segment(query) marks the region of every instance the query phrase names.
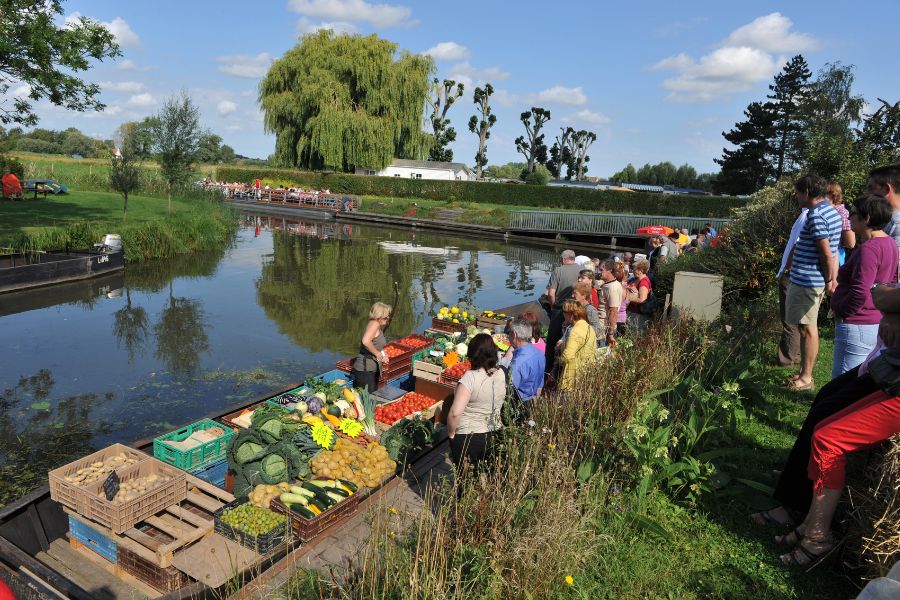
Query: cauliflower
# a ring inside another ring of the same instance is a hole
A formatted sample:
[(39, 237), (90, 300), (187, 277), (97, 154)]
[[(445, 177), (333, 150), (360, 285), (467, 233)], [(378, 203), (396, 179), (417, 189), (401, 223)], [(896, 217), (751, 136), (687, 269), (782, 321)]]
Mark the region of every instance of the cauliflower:
[(461, 356), (467, 356), (468, 346), (464, 343), (460, 343), (456, 345), (456, 352)]

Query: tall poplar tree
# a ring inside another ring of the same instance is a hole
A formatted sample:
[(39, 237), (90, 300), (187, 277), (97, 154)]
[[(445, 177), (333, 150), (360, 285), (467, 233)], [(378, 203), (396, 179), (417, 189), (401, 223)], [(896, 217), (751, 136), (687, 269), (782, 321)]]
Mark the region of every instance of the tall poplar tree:
[(483, 168), (487, 163), (486, 148), (487, 150), (486, 142), (490, 135), (490, 128), (496, 123), (496, 116), (494, 115), (490, 106), (490, 96), (493, 94), (494, 90), (491, 84), (487, 83), (484, 88), (476, 87), (473, 96), (473, 101), (478, 108), (480, 115), (475, 115), (471, 116), (468, 124), (470, 132), (478, 134), (479, 140), (479, 144), (478, 151), (475, 157), (476, 176), (479, 180), (483, 178)]
[(351, 170), (355, 167), (384, 168), (395, 158), (422, 159), (429, 146), (429, 136), (422, 128), (424, 106), (430, 90), (430, 76), (435, 68), (429, 57), (398, 51), (396, 44), (376, 36), (336, 35), (330, 29), (304, 35), (301, 42), (273, 63), (260, 85), (259, 101), (264, 112), (265, 131), (276, 134), (275, 161), (282, 165), (316, 169)]
[(429, 97), (428, 104), (431, 111), (430, 120), (434, 137), (429, 154), (429, 160), (436, 161), (451, 162), (453, 158), (453, 151), (446, 146), (457, 138), (455, 128), (449, 126), (450, 121), (446, 116), (449, 109), (457, 99), (464, 94), (464, 84), (445, 79), (441, 82), (436, 77), (432, 82), (434, 95)]
[(521, 175), (523, 179), (534, 171), (535, 163), (547, 163), (547, 147), (544, 141), (544, 136), (541, 132), (543, 125), (552, 118), (550, 111), (540, 107), (533, 107), (530, 111), (521, 112), (520, 118), (526, 130), (526, 136), (519, 136), (515, 141), (517, 151), (525, 157), (526, 167)]

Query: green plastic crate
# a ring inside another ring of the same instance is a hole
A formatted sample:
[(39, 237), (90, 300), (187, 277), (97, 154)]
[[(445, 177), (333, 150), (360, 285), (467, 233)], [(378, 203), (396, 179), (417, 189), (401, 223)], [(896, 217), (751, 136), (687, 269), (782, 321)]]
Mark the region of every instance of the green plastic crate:
[[(154, 457), (164, 462), (186, 471), (192, 471), (209, 465), (225, 457), (228, 444), (236, 432), (232, 429), (208, 418), (156, 438), (153, 443)], [(225, 431), (224, 435), (189, 450), (180, 450), (167, 445), (164, 441), (183, 441), (195, 432), (208, 429), (214, 427), (220, 427)]]

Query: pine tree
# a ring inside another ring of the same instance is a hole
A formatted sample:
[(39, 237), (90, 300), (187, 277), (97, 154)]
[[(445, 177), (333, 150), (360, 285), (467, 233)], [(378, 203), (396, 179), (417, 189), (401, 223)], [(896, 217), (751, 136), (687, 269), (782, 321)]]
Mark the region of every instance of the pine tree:
[(774, 174), (774, 169), (769, 159), (773, 152), (771, 141), (775, 135), (775, 117), (771, 105), (767, 103), (753, 102), (745, 111), (746, 120), (737, 123), (731, 131), (722, 134), (726, 140), (737, 147), (732, 150), (724, 148), (722, 158), (715, 160), (722, 168), (716, 183), (718, 191), (730, 194), (751, 194), (769, 182)]
[(788, 62), (780, 73), (775, 76), (774, 83), (769, 86), (771, 92), (768, 96), (773, 114), (775, 132), (770, 144), (772, 149), (774, 165), (774, 176), (777, 181), (787, 172), (792, 171), (795, 166), (799, 165), (805, 145), (804, 138), (804, 117), (807, 113), (807, 107), (810, 97), (810, 84), (811, 71), (802, 55), (797, 55)]

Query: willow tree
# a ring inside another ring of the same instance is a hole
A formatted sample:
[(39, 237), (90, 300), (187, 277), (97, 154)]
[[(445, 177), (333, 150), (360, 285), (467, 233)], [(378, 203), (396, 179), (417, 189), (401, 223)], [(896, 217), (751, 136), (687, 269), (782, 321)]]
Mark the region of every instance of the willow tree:
[(273, 63), (260, 85), (259, 101), (263, 110), (265, 130), (276, 135), (275, 159), (279, 164), (314, 169), (350, 170), (355, 167), (384, 168), (395, 158), (422, 159), (429, 149), (431, 137), (422, 130), (424, 106), (431, 88), (430, 77), (435, 67), (429, 57), (397, 51), (397, 44), (374, 36), (335, 35), (330, 29), (304, 35), (299, 44)]

